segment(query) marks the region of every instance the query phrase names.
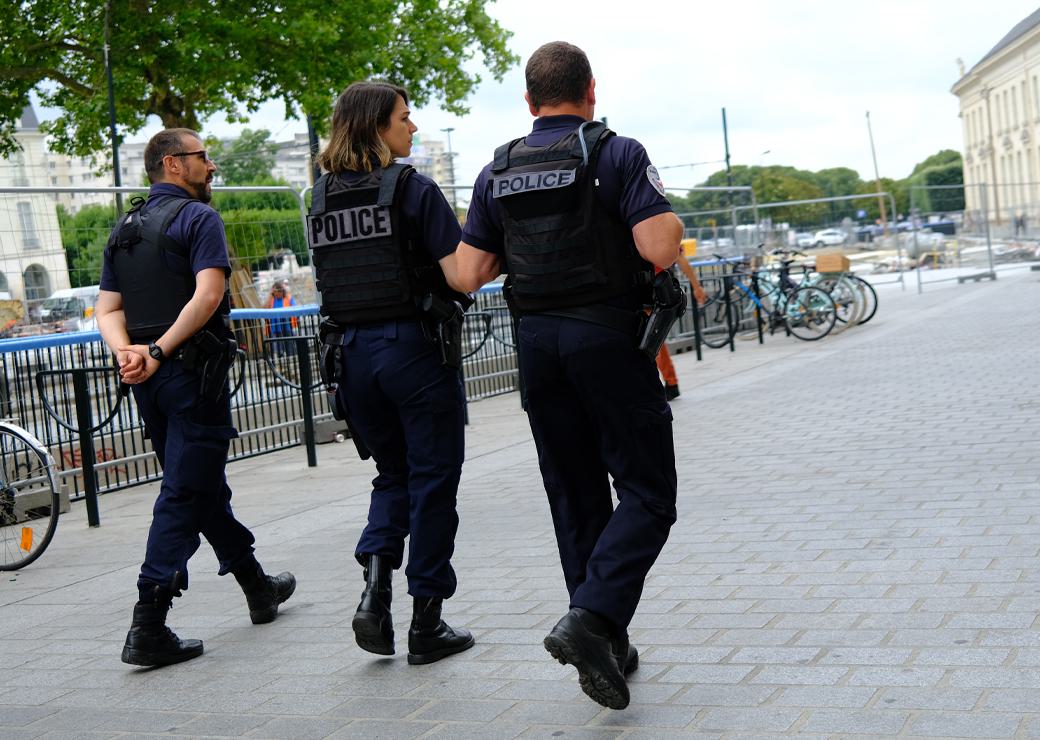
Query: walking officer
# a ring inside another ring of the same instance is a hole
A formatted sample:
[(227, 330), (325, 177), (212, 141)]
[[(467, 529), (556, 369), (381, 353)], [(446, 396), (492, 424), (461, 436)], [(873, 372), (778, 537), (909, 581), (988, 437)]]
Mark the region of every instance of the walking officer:
[(231, 421), (227, 374), (238, 349), (229, 327), (230, 300), (226, 285), (230, 267), (223, 222), (209, 204), (214, 166), (197, 132), (176, 127), (156, 134), (145, 147), (145, 168), (151, 184), (147, 200), (137, 199), (112, 233), (105, 251), (96, 314), (100, 332), (117, 359), (122, 381), (130, 386), (163, 473), (138, 582), (139, 597), (121, 658), (126, 663), (156, 667), (201, 656), (204, 647), (200, 640), (180, 640), (164, 623), (173, 598), (188, 588), (187, 562), (200, 546), (200, 535), (205, 536), (218, 558), (221, 576), (232, 572), (245, 594), (251, 620), (256, 625), (274, 620), (280, 604), (292, 595), (296, 582), (291, 572), (268, 577), (254, 556), (254, 535), (233, 515), (225, 472), (230, 440), (238, 436)]
[(441, 619), (442, 601), (456, 592), (456, 577), (451, 562), (458, 523), (456, 497), (464, 455), (464, 394), (461, 373), (462, 306), (470, 299), (448, 288), (444, 273), (452, 272), (460, 231), (457, 217), (434, 182), (394, 159), (409, 156), (416, 127), (411, 121), (406, 91), (384, 82), (352, 83), (335, 102), (329, 143), (318, 159), (325, 173), (315, 184), (308, 224), (308, 236), (320, 299), (323, 374), (337, 418), (346, 419), (363, 459), (370, 455), (377, 463), (367, 522), (354, 554), (364, 569), (365, 587), (352, 624), (358, 646), (379, 656), (395, 654), (391, 604), (391, 573), (403, 564), (405, 538), (410, 540), (405, 574), (413, 601), (407, 660), (413, 664), (431, 663), (474, 645), (470, 632), (450, 627)]
[[(583, 691), (603, 706), (621, 710), (630, 702), (625, 676), (637, 667), (638, 654), (626, 635), (648, 572), (661, 551), (676, 516), (676, 479), (670, 412), (653, 358), (670, 323), (661, 310), (648, 319), (643, 311), (655, 293), (672, 296), (660, 306), (675, 315), (681, 292), (667, 268), (655, 280), (653, 267), (669, 268), (679, 256), (681, 225), (665, 197), (662, 184), (643, 147), (635, 140), (619, 137), (594, 118), (595, 84), (585, 52), (570, 44), (554, 41), (537, 49), (526, 64), (526, 101), (535, 120), (531, 134), (498, 147), (493, 161), (478, 176), (457, 257), (457, 288), (471, 291), (503, 271), (508, 272), (507, 293), (519, 314), (519, 360), (528, 414), (551, 511), (571, 607), (543, 642), (557, 660), (576, 666)], [(608, 474), (613, 480), (619, 504), (613, 506)]]

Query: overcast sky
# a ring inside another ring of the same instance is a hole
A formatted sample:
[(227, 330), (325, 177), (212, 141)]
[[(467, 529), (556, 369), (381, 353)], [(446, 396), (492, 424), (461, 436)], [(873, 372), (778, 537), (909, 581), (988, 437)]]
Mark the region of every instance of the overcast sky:
[[(588, 53), (597, 82), (597, 117), (607, 116), (612, 130), (641, 140), (658, 168), (724, 158), (720, 108), (726, 108), (733, 164), (790, 165), (809, 170), (849, 166), (866, 178), (874, 176), (864, 112), (869, 109), (881, 176), (904, 178), (918, 161), (943, 148), (961, 149), (962, 138), (957, 99), (949, 91), (959, 77), (957, 58), (969, 69), (1016, 24), (1036, 9), (1035, 0), (1002, 0), (968, 4), (952, 0), (874, 0), (868, 3), (830, 0), (725, 0), (721, 2), (650, 0), (620, 4), (539, 0), (501, 0), (488, 6), (489, 12), (514, 34), (509, 47), (523, 59), (499, 84), (488, 76), (467, 102), (471, 114), (458, 118), (431, 105), (412, 114), (421, 135), (444, 139), (439, 129), (451, 126), (458, 184), (469, 184), (500, 143), (528, 132), (531, 119), (524, 102), (523, 64), (535, 47), (557, 38), (577, 44)], [(301, 121), (284, 121), (282, 104), (266, 105), (248, 126), (269, 128), (280, 141), (306, 129)], [(723, 165), (666, 168), (661, 172), (668, 188), (693, 186)], [(203, 133), (230, 136), (242, 128), (211, 118)], [(145, 140), (158, 128), (156, 124), (130, 139)]]

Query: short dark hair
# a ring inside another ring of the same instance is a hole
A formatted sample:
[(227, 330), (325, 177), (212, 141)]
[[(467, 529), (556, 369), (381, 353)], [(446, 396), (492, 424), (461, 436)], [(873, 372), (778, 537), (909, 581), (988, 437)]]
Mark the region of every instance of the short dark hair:
[(144, 153), (144, 160), (146, 173), (151, 183), (162, 181), (164, 174), (163, 160), (165, 156), (183, 151), (182, 137), (187, 134), (201, 141), (201, 137), (196, 131), (186, 128), (169, 128), (161, 131), (153, 136), (146, 146)]
[(371, 171), (374, 166), (387, 167), (394, 159), (388, 146), (379, 135), (379, 130), (388, 127), (399, 96), (408, 104), (408, 94), (403, 88), (383, 81), (361, 81), (350, 84), (338, 98), (334, 106), (329, 142), (318, 158), (318, 165), (325, 170), (334, 173), (346, 171)]
[(556, 41), (545, 44), (537, 49), (528, 60), (525, 70), (527, 90), (531, 105), (537, 108), (547, 105), (558, 105), (562, 103), (580, 103), (584, 101), (592, 78), (591, 66), (585, 53), (578, 47), (566, 42)]

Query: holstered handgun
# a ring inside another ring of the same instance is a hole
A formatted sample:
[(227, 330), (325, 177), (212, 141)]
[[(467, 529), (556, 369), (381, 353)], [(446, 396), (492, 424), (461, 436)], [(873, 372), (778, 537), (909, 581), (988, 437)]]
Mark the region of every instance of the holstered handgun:
[(211, 403), (217, 402), (228, 390), (227, 380), (229, 373), (237, 357), (238, 346), (234, 338), (219, 338), (208, 330), (202, 330), (189, 339), (183, 350), (183, 362), (185, 369), (196, 372), (200, 380), (200, 397), (203, 401)]
[(319, 374), (325, 389), (330, 408), (335, 419), (344, 422), (361, 459), (365, 460), (371, 457), (370, 451), (352, 424), (338, 392), (340, 378), (343, 371), (343, 335), (339, 327), (327, 320), (322, 320), (319, 329), (319, 340), (321, 345), (319, 367)]
[(462, 367), (462, 334), (464, 319), (464, 310), (458, 302), (445, 300), (431, 293), (425, 295), (421, 301), (420, 308), (429, 324), (429, 329), (439, 348), (442, 364), (457, 369)]
[(653, 306), (641, 335), (638, 346), (651, 360), (655, 359), (673, 324), (685, 313), (687, 305), (686, 295), (675, 276), (668, 270), (662, 270), (653, 280)]

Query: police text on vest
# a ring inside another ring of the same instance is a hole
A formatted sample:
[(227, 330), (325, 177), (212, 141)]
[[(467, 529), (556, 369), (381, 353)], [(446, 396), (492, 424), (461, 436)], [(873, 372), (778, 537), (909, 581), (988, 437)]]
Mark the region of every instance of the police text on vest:
[(493, 179), (493, 197), (497, 198), (525, 192), (554, 189), (569, 186), (576, 180), (576, 170), (554, 170), (550, 171), (521, 173), (495, 177)]
[(316, 216), (308, 216), (310, 247), (315, 248), (328, 246), (366, 239), (392, 235), (392, 229), (389, 209), (372, 205), (332, 211)]

